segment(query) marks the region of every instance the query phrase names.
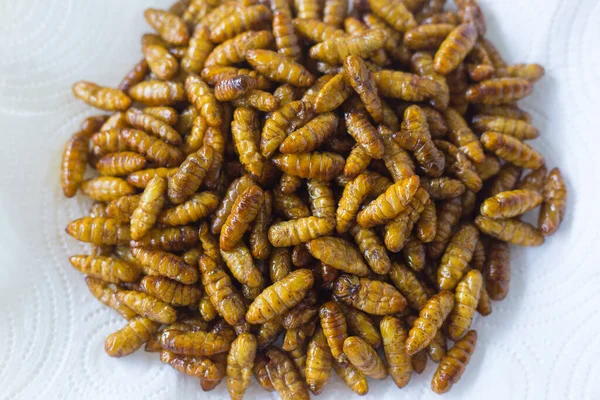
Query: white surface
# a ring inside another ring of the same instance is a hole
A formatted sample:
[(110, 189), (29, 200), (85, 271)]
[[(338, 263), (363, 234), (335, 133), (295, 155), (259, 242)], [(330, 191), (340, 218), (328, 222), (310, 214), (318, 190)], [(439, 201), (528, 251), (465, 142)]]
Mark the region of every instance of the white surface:
[[(68, 263), (67, 256), (82, 251), (82, 247), (63, 232), (68, 222), (87, 213), (89, 203), (81, 198), (64, 199), (59, 186), (59, 163), (64, 143), (84, 117), (95, 112), (71, 96), (70, 86), (75, 80), (86, 79), (114, 86), (139, 57), (139, 36), (148, 30), (141, 13), (146, 6), (166, 7), (168, 0), (0, 0), (0, 171), (0, 339), (0, 399), (144, 399), (221, 398), (227, 395), (224, 385), (205, 395), (196, 381), (160, 363), (156, 354), (139, 353), (123, 359), (113, 359), (103, 354), (104, 337), (124, 324), (120, 317), (91, 298), (81, 276)], [(508, 300), (495, 304), (492, 316), (474, 322), (481, 341), (463, 378), (444, 399), (599, 399), (600, 313), (596, 312), (600, 299), (598, 211), (599, 139), (598, 119), (600, 4), (597, 0), (482, 0), (491, 36), (509, 62), (540, 62), (548, 73), (524, 103), (543, 135), (534, 145), (543, 151), (550, 167), (560, 166), (569, 186), (569, 212), (559, 232), (539, 248), (513, 250), (513, 280)], [(400, 391), (389, 381), (373, 382), (366, 398), (438, 399), (428, 388), (433, 369), (432, 362), (422, 376), (415, 376), (408, 387)], [(352, 397), (352, 393), (336, 379), (319, 398)], [(268, 398), (254, 383), (246, 398)]]

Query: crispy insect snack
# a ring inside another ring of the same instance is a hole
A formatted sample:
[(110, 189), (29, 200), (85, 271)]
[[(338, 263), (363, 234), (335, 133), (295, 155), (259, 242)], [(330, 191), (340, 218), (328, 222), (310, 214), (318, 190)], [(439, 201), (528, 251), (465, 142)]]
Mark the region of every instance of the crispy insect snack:
[(544, 237), (539, 230), (527, 223), (516, 219), (493, 219), (480, 215), (474, 220), (477, 227), (481, 232), (500, 240), (510, 243), (523, 246), (541, 246), (544, 242)]
[(422, 309), (409, 332), (409, 335), (405, 345), (407, 353), (411, 356), (426, 348), (433, 339), (452, 310), (454, 306), (454, 296), (451, 291), (444, 290), (430, 298)]
[[(84, 81), (73, 84), (74, 96), (108, 113), (88, 117), (68, 140), (62, 156), (60, 182), (66, 198), (81, 193), (94, 202), (89, 212), (68, 224), (66, 234), (91, 246), (87, 254), (73, 255), (68, 261), (83, 274), (91, 295), (129, 321), (127, 326), (106, 338), (106, 352), (112, 356), (126, 356), (142, 346), (181, 373), (197, 378), (203, 391), (210, 391), (225, 379), (231, 399), (241, 399), (250, 392), (251, 372), (265, 391), (277, 391), (281, 398), (299, 400), (323, 392), (333, 369), (358, 396), (368, 394), (367, 377), (383, 379), (389, 374), (398, 388), (406, 387), (413, 373), (424, 373), (428, 358), (439, 365), (431, 385), (436, 394), (448, 391), (461, 375), (476, 343), (474, 311), (485, 317), (492, 312), (491, 302), (507, 298), (511, 276), (509, 244), (538, 247), (565, 219), (567, 190), (561, 171), (549, 165), (529, 141), (544, 134), (517, 102), (531, 93), (546, 71), (540, 64), (507, 63), (486, 35), (486, 20), (476, 0), (456, 0), (452, 12), (442, 0), (179, 0), (166, 9), (147, 9), (143, 15), (155, 33), (143, 34), (135, 64), (115, 88)], [(534, 226), (524, 220), (539, 207), (538, 225)], [(448, 337), (456, 344), (448, 350)]]
[(360, 253), (351, 243), (339, 238), (331, 236), (325, 236), (314, 239), (307, 243), (307, 248), (311, 255), (327, 265), (348, 273), (359, 276), (367, 276), (369, 272), (368, 266), (364, 262)]
[(130, 320), (126, 326), (120, 330), (108, 336), (105, 342), (105, 350), (108, 355), (112, 357), (122, 357), (132, 353), (138, 349), (149, 340), (154, 333), (158, 331), (160, 324), (142, 316), (138, 316)]
[(376, 379), (385, 379), (388, 374), (386, 367), (383, 361), (374, 349), (369, 344), (359, 337), (351, 336), (346, 339), (343, 344), (344, 353), (347, 357), (349, 362), (353, 364), (356, 368), (362, 372), (367, 376)]
[(153, 227), (157, 220), (158, 215), (162, 209), (166, 200), (167, 182), (165, 178), (155, 176), (146, 187), (141, 197), (138, 205), (131, 216), (131, 236), (133, 240), (140, 240)]
[(560, 171), (558, 168), (553, 168), (544, 181), (542, 192), (544, 201), (541, 207), (538, 225), (542, 235), (547, 236), (551, 235), (556, 232), (564, 217), (566, 210), (566, 205), (567, 191), (566, 186)]
[(266, 288), (249, 306), (246, 316), (246, 320), (252, 324), (261, 324), (279, 315), (282, 315), (301, 301), (312, 287), (314, 283), (313, 273), (307, 269), (300, 269), (291, 273), (281, 280)]
[(391, 315), (383, 317), (380, 323), (380, 328), (387, 367), (389, 373), (396, 385), (400, 388), (404, 387), (409, 383), (413, 370), (410, 357), (406, 351), (405, 345), (408, 335), (408, 333), (401, 320)]
[(477, 332), (471, 329), (466, 336), (455, 344), (448, 352), (439, 365), (435, 373), (431, 383), (431, 387), (433, 391), (439, 394), (447, 392), (461, 377), (468, 363), (477, 343)]
[(461, 226), (451, 239), (440, 262), (437, 275), (437, 283), (440, 290), (453, 290), (461, 278), (472, 259), (473, 253), (477, 242), (479, 238), (479, 232), (474, 225), (469, 224)]
[(355, 276), (343, 274), (334, 284), (334, 295), (343, 302), (367, 313), (377, 315), (388, 315), (403, 311), (407, 305), (406, 299), (390, 284), (383, 282), (366, 278), (359, 278)]
[(225, 273), (224, 269), (208, 256), (202, 255), (199, 261), (199, 265), (202, 276), (202, 282), (211, 302), (220, 315), (232, 326), (236, 326), (242, 324), (244, 320), (244, 315), (246, 312), (246, 307), (241, 296), (237, 291), (228, 275)]

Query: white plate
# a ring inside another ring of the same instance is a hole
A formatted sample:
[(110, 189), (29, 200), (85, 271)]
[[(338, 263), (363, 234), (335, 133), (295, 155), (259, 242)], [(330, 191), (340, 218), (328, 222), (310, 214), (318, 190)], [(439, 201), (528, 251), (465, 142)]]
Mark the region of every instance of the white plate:
[[(140, 57), (139, 37), (148, 30), (141, 13), (148, 6), (166, 7), (170, 0), (0, 0), (0, 247), (0, 399), (141, 399), (222, 398), (227, 395), (224, 383), (212, 393), (201, 393), (198, 382), (160, 363), (156, 354), (139, 353), (123, 359), (113, 359), (103, 354), (104, 337), (124, 324), (120, 318), (89, 296), (81, 275), (70, 266), (66, 258), (84, 248), (64, 233), (66, 223), (87, 213), (89, 203), (81, 197), (65, 200), (59, 188), (59, 163), (64, 143), (84, 117), (95, 112), (71, 95), (70, 84), (82, 78), (113, 86)], [(600, 300), (599, 247), (599, 137), (600, 3), (596, 0), (481, 0), (492, 38), (509, 62), (539, 62), (546, 67), (546, 77), (536, 85), (534, 94), (523, 102), (542, 134), (535, 144), (547, 157), (548, 166), (560, 165), (570, 190), (567, 216), (559, 232), (538, 249), (514, 249), (512, 286), (507, 301), (495, 303), (492, 316), (474, 321), (481, 339), (464, 376), (445, 399), (599, 399), (600, 313), (596, 312)], [(372, 383), (368, 398), (438, 399), (428, 388), (433, 369), (431, 362), (423, 375), (414, 377), (408, 387), (399, 391), (390, 380)], [(319, 398), (352, 397), (352, 393), (336, 379)], [(269, 398), (254, 382), (246, 398)]]

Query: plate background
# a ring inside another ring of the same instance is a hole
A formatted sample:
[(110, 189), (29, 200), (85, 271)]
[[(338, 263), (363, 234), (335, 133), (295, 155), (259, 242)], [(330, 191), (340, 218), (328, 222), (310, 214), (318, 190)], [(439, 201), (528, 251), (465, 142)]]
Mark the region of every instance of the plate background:
[[(91, 298), (80, 274), (68, 265), (67, 257), (84, 249), (64, 233), (66, 223), (87, 213), (89, 202), (81, 198), (64, 199), (57, 180), (63, 144), (84, 118), (95, 111), (73, 98), (69, 86), (82, 78), (113, 86), (140, 57), (139, 36), (148, 30), (141, 13), (147, 6), (166, 7), (170, 0), (0, 0), (0, 266), (0, 399), (133, 399), (222, 398), (227, 395), (224, 383), (214, 392), (202, 393), (197, 382), (160, 363), (156, 355), (140, 352), (123, 359), (113, 359), (103, 354), (104, 337), (124, 324), (120, 317)], [(513, 280), (508, 300), (494, 304), (492, 316), (474, 322), (481, 338), (466, 374), (444, 399), (598, 399), (600, 367), (596, 361), (600, 353), (600, 313), (596, 312), (600, 301), (598, 176), (600, 51), (600, 2), (596, 0), (479, 0), (488, 20), (489, 35), (509, 62), (537, 62), (546, 66), (546, 76), (523, 103), (542, 133), (534, 145), (546, 155), (549, 167), (560, 166), (568, 183), (569, 197), (567, 216), (559, 232), (538, 249), (512, 249)], [(425, 373), (400, 392), (390, 381), (370, 383), (369, 399), (405, 397), (418, 400), (439, 398), (428, 389), (434, 366), (431, 361)], [(354, 397), (336, 378), (319, 398), (327, 400), (339, 395)], [(254, 383), (246, 395), (248, 399), (270, 397)]]

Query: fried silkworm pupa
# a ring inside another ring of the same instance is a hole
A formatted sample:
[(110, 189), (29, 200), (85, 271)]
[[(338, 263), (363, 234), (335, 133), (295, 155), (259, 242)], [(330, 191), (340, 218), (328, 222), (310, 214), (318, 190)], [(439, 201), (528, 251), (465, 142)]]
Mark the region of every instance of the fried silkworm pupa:
[(361, 174), (346, 184), (336, 212), (336, 226), (338, 234), (342, 234), (347, 231), (358, 212), (361, 205), (367, 197), (372, 187), (372, 182), (370, 176), (365, 174)]
[(274, 199), (274, 206), (275, 212), (287, 218), (294, 219), (305, 218), (310, 216), (310, 211), (307, 205), (303, 202), (301, 198), (294, 193), (286, 195), (279, 192), (275, 192)]
[[(267, 48), (273, 43), (273, 35), (268, 31), (249, 31), (240, 34), (218, 45), (210, 54), (207, 59), (205, 64), (207, 67), (218, 66), (226, 66), (236, 64), (243, 62), (247, 51), (252, 49)], [(228, 74), (232, 76), (239, 75), (235, 70), (229, 70)], [(206, 78), (203, 70), (203, 78)], [(216, 82), (208, 82), (212, 84), (216, 84)], [(237, 70), (241, 73), (243, 70)], [(223, 72), (228, 71), (223, 69)], [(256, 78), (256, 76), (251, 77)]]
[(186, 95), (184, 85), (177, 82), (153, 80), (149, 80), (147, 81), (143, 81), (130, 88), (128, 93), (132, 99), (148, 106), (167, 106), (181, 102), (186, 99)]
[(385, 97), (396, 98), (406, 101), (417, 102), (436, 97), (440, 92), (440, 87), (439, 83), (427, 77), (421, 77), (415, 74), (405, 72), (389, 70), (381, 70), (372, 74), (381, 95)]
[(389, 275), (390, 278), (395, 287), (402, 293), (407, 300), (410, 307), (417, 311), (421, 310), (425, 305), (428, 299), (427, 293), (423, 285), (411, 270), (401, 263), (395, 261), (392, 265)]
[(366, 152), (371, 158), (381, 159), (384, 155), (384, 145), (380, 136), (376, 128), (369, 122), (368, 117), (365, 113), (355, 109), (345, 113), (345, 121), (348, 132)]
[(146, 342), (150, 339), (152, 335), (158, 331), (160, 324), (142, 316), (138, 316), (130, 320), (125, 327), (107, 337), (105, 343), (105, 350), (108, 355), (112, 357), (121, 357), (129, 355), (138, 349)]
[(375, 273), (382, 275), (388, 274), (391, 264), (387, 251), (380, 239), (374, 231), (370, 229), (360, 227), (358, 224), (351, 227), (350, 232), (359, 248), (364, 258)]
[(265, 24), (271, 17), (271, 13), (268, 7), (261, 4), (247, 7), (239, 7), (233, 12), (224, 16), (220, 21), (210, 28), (210, 39), (215, 43), (221, 43), (236, 36), (241, 33), (246, 31), (257, 30)]
[(348, 0), (326, 0), (323, 11), (323, 22), (336, 28), (341, 28), (346, 17), (347, 12), (348, 8)]
[(209, 322), (215, 319), (218, 315), (217, 311), (211, 302), (208, 295), (206, 294), (202, 296), (198, 304), (198, 309), (201, 316), (204, 320)]
[(442, 205), (437, 208), (437, 225), (436, 234), (433, 241), (429, 243), (428, 249), (428, 253), (431, 258), (437, 259), (442, 255), (451, 236), (453, 228), (456, 226), (460, 219), (462, 211), (461, 198), (454, 198), (440, 204)]
[(214, 49), (209, 37), (210, 35), (209, 31), (206, 26), (199, 24), (195, 28), (192, 37), (190, 38), (189, 45), (181, 62), (181, 66), (186, 72), (200, 74), (203, 68), (206, 64), (210, 54), (212, 53)]
[(149, 133), (159, 138), (169, 144), (176, 145), (181, 144), (182, 140), (180, 134), (171, 126), (162, 120), (146, 112), (146, 109), (142, 110), (134, 108), (130, 108), (125, 114), (125, 118), (130, 125), (134, 127)]
[(246, 312), (246, 307), (242, 298), (233, 285), (232, 281), (221, 266), (216, 263), (213, 259), (206, 255), (202, 255), (199, 260), (199, 265), (202, 275), (202, 282), (211, 302), (220, 315), (224, 318), (227, 323), (233, 326), (241, 325), (244, 321), (244, 317)]
[(197, 76), (193, 75), (189, 75), (185, 81), (185, 90), (189, 100), (206, 120), (209, 126), (217, 128), (221, 127), (223, 121), (222, 110), (217, 100), (207, 84)]
[(184, 284), (195, 284), (198, 280), (199, 274), (196, 268), (186, 263), (178, 257), (172, 254), (163, 251), (138, 248), (134, 248), (130, 250), (137, 261), (159, 275), (165, 276)]
[(390, 284), (383, 282), (344, 274), (334, 283), (334, 295), (343, 302), (367, 313), (377, 315), (388, 315), (403, 311), (407, 305), (406, 299)]
[(377, 90), (372, 74), (366, 65), (363, 59), (357, 56), (350, 55), (344, 59), (344, 75), (345, 79), (348, 83), (360, 97), (366, 109), (376, 122), (382, 122), (384, 117), (382, 103)]
[(478, 305), (483, 282), (481, 273), (476, 270), (470, 270), (464, 277), (457, 286), (455, 292), (455, 304), (453, 309), (448, 318), (448, 334), (451, 339), (456, 342), (466, 335), (470, 327)]
[[(402, 148), (396, 141), (394, 132), (382, 125), (377, 128), (383, 141), (384, 149), (383, 161), (389, 173), (396, 182), (407, 178), (414, 175), (416, 167), (409, 153)], [(425, 141), (428, 138), (424, 137)]]
[(376, 30), (368, 30), (360, 36), (354, 36), (336, 37), (330, 38), (312, 47), (309, 52), (310, 57), (316, 60), (322, 61), (332, 65), (342, 64), (347, 56), (352, 55), (367, 59), (371, 57), (377, 50), (382, 49), (387, 38), (386, 33), (382, 30), (374, 29)]
[(496, 219), (503, 219), (518, 216), (538, 206), (542, 203), (542, 196), (539, 192), (531, 190), (522, 190), (518, 189), (516, 190), (502, 192), (485, 200), (481, 206), (481, 214), (486, 217)]
[(231, 251), (240, 240), (256, 217), (264, 201), (264, 196), (263, 192), (258, 186), (254, 185), (245, 190), (235, 201), (232, 207), (232, 210), (221, 229), (220, 240), (220, 246), (222, 250)]
[(302, 185), (303, 179), (296, 176), (293, 176), (283, 173), (280, 179), (279, 184), (277, 188), (281, 193), (286, 194), (291, 194), (296, 192)]
[(285, 154), (300, 153), (304, 153), (312, 151), (316, 149), (331, 135), (335, 132), (338, 126), (338, 117), (332, 113), (325, 113), (316, 117), (300, 128), (290, 133), (288, 137), (283, 141), (279, 148), (280, 152)]
[(156, 175), (162, 178), (168, 178), (178, 170), (178, 168), (164, 168), (151, 168), (138, 171), (132, 173), (127, 176), (127, 182), (135, 188), (144, 189), (155, 175)]
[(357, 214), (357, 222), (363, 227), (368, 228), (388, 222), (397, 216), (401, 211), (405, 209), (408, 204), (417, 190), (419, 185), (419, 176), (413, 176), (397, 182), (391, 186), (382, 194), (369, 204), (361, 211)]
[(359, 276), (368, 276), (369, 270), (358, 250), (350, 243), (341, 238), (330, 236), (324, 236), (319, 238), (311, 240), (306, 246), (311, 255), (326, 264), (339, 270)]
[(281, 280), (266, 288), (250, 305), (246, 314), (246, 320), (252, 324), (261, 324), (279, 315), (281, 315), (301, 301), (312, 287), (314, 283), (314, 279), (311, 271), (307, 269), (299, 269), (291, 273)]
[(130, 148), (145, 156), (150, 161), (154, 162), (157, 166), (164, 167), (173, 167), (179, 165), (183, 159), (183, 155), (179, 149), (166, 143), (155, 137), (151, 136), (140, 130), (132, 129), (125, 129), (120, 132), (121, 138), (127, 145)]
[(425, 205), (423, 210), (420, 215), (416, 225), (416, 233), (418, 238), (424, 243), (429, 243), (433, 241), (435, 237), (437, 228), (437, 220), (436, 207), (435, 202), (430, 199)]
[(420, 107), (413, 105), (405, 109), (401, 131), (393, 135), (395, 141), (402, 147), (407, 150), (412, 151), (420, 166), (427, 175), (434, 177), (438, 177), (443, 173), (445, 161), (443, 155), (431, 140), (426, 115)]
[(271, 347), (266, 351), (266, 355), (269, 359), (266, 368), (270, 379), (275, 389), (283, 400), (289, 400), (294, 399), (299, 400), (308, 400), (310, 396), (307, 385), (303, 380), (300, 374), (292, 361), (286, 353), (274, 347)]
[(175, 309), (166, 303), (151, 295), (142, 292), (119, 290), (116, 295), (119, 300), (138, 314), (148, 318), (156, 322), (164, 324), (171, 324), (176, 321), (177, 317)]
[(152, 45), (143, 46), (143, 52), (153, 74), (161, 80), (170, 80), (176, 75), (179, 69), (179, 64), (175, 57), (169, 53), (169, 51), (164, 46), (154, 44)]
[(344, 167), (343, 173), (345, 179), (353, 179), (361, 173), (365, 172), (368, 166), (372, 159), (367, 153), (362, 146), (356, 144), (352, 149), (346, 160)]
[(130, 247), (142, 247), (150, 249), (159, 249), (172, 252), (180, 252), (196, 245), (198, 241), (198, 232), (196, 226), (182, 226), (178, 227), (153, 228), (141, 239), (136, 241), (132, 240), (130, 243)]
[(229, 351), (233, 338), (220, 332), (188, 331), (166, 330), (161, 334), (160, 343), (163, 348), (177, 354), (193, 356), (209, 356)]
[(346, 319), (340, 307), (333, 301), (329, 301), (322, 305), (319, 310), (320, 324), (327, 342), (328, 346), (331, 350), (331, 354), (336, 361), (342, 364), (347, 364), (347, 358), (343, 351), (344, 342), (348, 336)]
[(271, 222), (272, 208), (273, 199), (272, 192), (266, 191), (264, 194), (264, 199), (263, 204), (256, 217), (253, 225), (251, 228), (249, 241), (251, 253), (253, 257), (262, 260), (264, 260), (268, 258), (271, 251), (271, 245), (268, 239), (268, 229)]
[(478, 103), (488, 105), (498, 105), (512, 103), (525, 97), (531, 93), (533, 88), (532, 83), (524, 79), (518, 78), (497, 78), (484, 81), (470, 87), (466, 92), (466, 97), (469, 102), (474, 103)]
[(449, 128), (449, 141), (459, 148), (469, 159), (478, 164), (483, 162), (485, 158), (482, 146), (478, 138), (471, 130), (461, 115), (454, 108), (449, 108), (444, 111), (444, 116)]
[(484, 267), (487, 256), (485, 247), (482, 240), (482, 237), (480, 237), (476, 244), (473, 254), (471, 265), (472, 268), (481, 272), (482, 272)]
[(472, 123), (475, 129), (481, 132), (492, 131), (512, 136), (520, 140), (528, 140), (537, 138), (539, 135), (539, 130), (532, 125), (522, 120), (497, 116), (477, 115), (472, 118)]
[(434, 62), (434, 69), (438, 74), (447, 75), (455, 69), (464, 59), (471, 50), (475, 44), (478, 36), (478, 32), (474, 25), (468, 23), (464, 23), (453, 29), (441, 44), (435, 55)]
[(131, 71), (124, 77), (118, 87), (118, 89), (126, 93), (128, 92), (130, 88), (139, 83), (143, 81), (150, 71), (148, 63), (145, 59), (143, 59), (135, 64)]
[(443, 290), (430, 298), (420, 312), (411, 329), (405, 346), (407, 353), (411, 356), (426, 348), (433, 339), (452, 310), (454, 306), (454, 295), (449, 291)]
[(307, 187), (312, 215), (321, 218), (326, 218), (332, 221), (335, 221), (336, 211), (336, 206), (333, 193), (329, 185), (324, 182), (313, 179), (307, 180)]
[(131, 320), (137, 316), (137, 313), (124, 304), (117, 298), (116, 293), (104, 280), (92, 277), (93, 276), (87, 276), (85, 280), (88, 287), (93, 296), (106, 306), (118, 312), (121, 316), (127, 320)]
[(306, 373), (306, 381), (311, 392), (316, 395), (320, 394), (329, 380), (331, 372), (332, 362), (333, 361), (330, 349), (322, 329), (319, 327), (308, 345), (305, 375)]
[(178, 170), (169, 178), (168, 185), (168, 196), (170, 201), (174, 204), (182, 204), (195, 193), (202, 183), (214, 158), (214, 152), (212, 148), (204, 145), (201, 149), (194, 153), (190, 154), (180, 166)]
[(501, 68), (497, 70), (495, 75), (500, 78), (507, 77), (520, 78), (525, 79), (532, 83), (535, 82), (543, 77), (545, 73), (543, 66), (536, 64), (516, 64)]
[(439, 394), (449, 391), (454, 384), (460, 379), (468, 363), (477, 343), (477, 332), (471, 329), (464, 338), (459, 341), (448, 351), (447, 355), (443, 358), (436, 371), (432, 380), (431, 385), (433, 391)]
[(367, 376), (376, 379), (385, 379), (388, 373), (384, 363), (377, 353), (369, 344), (359, 337), (351, 336), (346, 339), (343, 344), (344, 353), (353, 365)]
[(451, 239), (440, 262), (437, 274), (437, 283), (440, 290), (450, 290), (454, 289), (463, 275), (472, 259), (473, 253), (477, 242), (479, 238), (479, 232), (474, 225), (469, 224), (461, 226)]
[(265, 165), (265, 161), (259, 150), (257, 139), (259, 135), (259, 126), (258, 113), (250, 108), (242, 107), (235, 108), (231, 129), (233, 140), (236, 150), (239, 155), (239, 160), (248, 172), (254, 179), (258, 180), (262, 178)]
[(482, 163), (474, 165), (475, 169), (477, 173), (484, 182), (497, 175), (500, 171), (502, 167), (501, 164), (500, 159), (494, 155), (489, 153), (484, 155), (485, 157)]
[(318, 237), (330, 234), (334, 230), (335, 226), (334, 222), (327, 218), (320, 218), (311, 216), (288, 221), (281, 222), (271, 225), (268, 234), (269, 240), (274, 247), (285, 247), (292, 246), (307, 242)]
[(239, 196), (243, 192), (254, 184), (254, 182), (249, 175), (243, 175), (243, 176), (233, 181), (227, 190), (213, 218), (211, 225), (211, 232), (216, 235), (220, 233), (221, 229), (230, 213), (234, 203)]
[(144, 16), (146, 20), (158, 33), (164, 40), (174, 45), (184, 45), (188, 44), (189, 38), (189, 32), (186, 24), (182, 19), (171, 13), (164, 11), (150, 8), (144, 11)]
[(538, 223), (539, 229), (544, 236), (549, 236), (556, 232), (564, 217), (566, 210), (567, 189), (559, 168), (553, 168), (544, 181), (542, 191), (544, 201), (541, 208)]
[(495, 220), (481, 215), (475, 218), (475, 223), (481, 232), (500, 240), (510, 243), (523, 246), (539, 246), (544, 243), (544, 236), (535, 228), (529, 224), (516, 219), (511, 219)]
[(334, 360), (333, 361), (333, 368), (336, 373), (352, 391), (361, 396), (366, 395), (369, 389), (367, 379), (365, 375), (351, 364), (343, 365)]
[(209, 192), (202, 192), (194, 195), (188, 200), (185, 202), (172, 208), (166, 209), (158, 216), (158, 222), (166, 225), (173, 226), (187, 225), (200, 220), (209, 215), (217, 208), (219, 201), (218, 197), (216, 194)]
[(202, 291), (198, 286), (182, 284), (163, 276), (145, 276), (140, 282), (140, 286), (143, 291), (157, 298), (162, 301), (175, 306), (186, 306), (198, 304), (202, 295)]
[(275, 317), (270, 320), (260, 325), (257, 332), (257, 337), (259, 345), (259, 349), (263, 349), (269, 346), (275, 342), (281, 333), (284, 329), (281, 321), (281, 317)]
[(120, 245), (127, 244), (130, 240), (130, 230), (128, 225), (119, 224), (118, 221), (112, 218), (101, 218), (83, 217), (72, 222), (67, 226), (66, 231), (69, 235), (80, 241), (91, 243), (95, 245)]
[(429, 24), (417, 26), (404, 33), (404, 42), (411, 50), (437, 49), (447, 37), (456, 27), (452, 24), (443, 23), (441, 24)]
[(261, 135), (260, 147), (262, 155), (267, 158), (271, 158), (275, 152), (286, 138), (288, 134), (298, 128), (305, 120), (308, 112), (307, 105), (301, 100), (296, 100), (282, 107), (269, 116), (265, 122)]
[(106, 176), (102, 177), (98, 177), (89, 179), (82, 182), (81, 187), (81, 192), (95, 201), (109, 202), (117, 199), (123, 196), (132, 194), (136, 191), (132, 186), (123, 179), (110, 176)]
[(278, 168), (289, 175), (326, 181), (330, 181), (341, 173), (344, 167), (345, 162), (342, 156), (335, 153), (323, 152), (315, 152), (311, 153), (282, 154), (273, 158), (273, 162)]
[(291, 16), (284, 13), (278, 10), (274, 12), (272, 25), (273, 31), (273, 35), (275, 38), (275, 43), (279, 54), (297, 61), (302, 57), (302, 50), (299, 44), (298, 38), (295, 31)]
[(408, 333), (401, 320), (393, 316), (384, 316), (380, 323), (380, 330), (383, 341), (383, 345), (388, 371), (396, 385), (400, 388), (405, 387), (410, 380), (413, 369), (411, 364), (410, 357), (406, 352), (405, 345), (407, 339)]
[(392, 26), (396, 31), (405, 32), (415, 27), (416, 23), (414, 17), (402, 1), (396, 0), (390, 2), (383, 0), (369, 0), (369, 3), (373, 11), (373, 13)]
[(346, 33), (342, 30), (331, 26), (317, 19), (309, 19), (297, 18), (292, 21), (299, 35), (303, 38), (311, 42), (317, 43), (322, 42), (329, 38), (346, 36)]
[(226, 382), (231, 399), (242, 399), (244, 394), (250, 383), (250, 382), (258, 345), (255, 336), (249, 333), (241, 333), (233, 342), (227, 357), (227, 377)]
[(257, 72), (276, 82), (287, 83), (296, 87), (310, 87), (314, 82), (314, 76), (302, 65), (282, 55), (269, 50), (257, 49), (246, 51), (246, 60)]
[(155, 176), (149, 183), (142, 194), (138, 205), (131, 216), (131, 238), (134, 240), (139, 240), (155, 225), (158, 215), (166, 202), (167, 179)]
[(65, 146), (62, 158), (61, 169), (61, 184), (65, 197), (74, 197), (84, 179), (88, 158), (89, 148), (89, 138), (81, 132), (76, 132), (70, 139)]
[(248, 75), (240, 75), (228, 78), (222, 80), (215, 85), (214, 92), (216, 99), (222, 102), (231, 101), (244, 96), (255, 89), (256, 85), (256, 80)]
[(490, 244), (484, 269), (485, 273), (485, 289), (490, 298), (497, 301), (503, 300), (508, 293), (510, 285), (511, 268), (510, 263), (510, 249), (507, 243), (497, 240), (493, 240)]
[(130, 97), (121, 90), (103, 87), (91, 82), (81, 81), (73, 85), (72, 89), (74, 96), (82, 100), (93, 107), (108, 111), (126, 111), (130, 106), (132, 101)]
[(263, 281), (262, 273), (254, 266), (252, 257), (250, 251), (243, 242), (239, 242), (232, 250), (228, 251), (221, 249), (221, 255), (227, 266), (236, 280), (241, 283), (250, 287), (258, 287), (262, 285)]

